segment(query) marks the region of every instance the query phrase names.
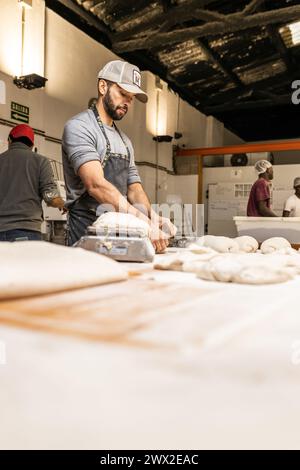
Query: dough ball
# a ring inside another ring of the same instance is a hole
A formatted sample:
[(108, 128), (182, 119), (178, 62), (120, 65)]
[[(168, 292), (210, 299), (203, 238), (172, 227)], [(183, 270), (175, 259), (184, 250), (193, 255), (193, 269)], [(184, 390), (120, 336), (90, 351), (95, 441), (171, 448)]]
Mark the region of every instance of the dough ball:
[(281, 237), (273, 237), (264, 241), (261, 246), (261, 253), (265, 254), (269, 254), (280, 250), (284, 250), (288, 248), (290, 249), (291, 248), (291, 244), (285, 238)]
[(235, 253), (239, 252), (239, 246), (237, 242), (233, 239), (228, 237), (218, 236), (207, 235), (202, 238), (204, 238), (203, 243), (205, 247), (208, 247), (220, 253)]
[(239, 251), (247, 253), (255, 252), (258, 250), (259, 246), (258, 242), (257, 241), (254, 237), (248, 236), (242, 236), (235, 238), (235, 240), (239, 247)]

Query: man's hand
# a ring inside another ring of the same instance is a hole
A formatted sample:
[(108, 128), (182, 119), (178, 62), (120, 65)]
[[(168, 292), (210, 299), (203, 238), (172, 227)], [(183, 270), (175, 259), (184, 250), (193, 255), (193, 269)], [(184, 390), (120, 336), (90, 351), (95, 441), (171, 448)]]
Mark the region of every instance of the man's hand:
[(57, 208), (61, 211), (64, 210), (64, 204), (65, 204), (64, 200), (60, 197), (55, 197), (50, 200), (52, 201), (47, 202), (47, 205), (52, 207)]
[(176, 235), (177, 229), (168, 218), (162, 217), (154, 213), (152, 215), (150, 227), (150, 238), (157, 253), (163, 253), (166, 249), (169, 244), (168, 239)]
[(159, 228), (166, 234), (170, 237), (170, 238), (175, 236), (177, 231), (177, 229), (175, 225), (169, 219), (165, 217), (159, 216), (158, 222), (159, 224)]
[(169, 235), (162, 231), (157, 223), (151, 223), (150, 228), (150, 238), (153, 245), (155, 249), (156, 253), (163, 253), (166, 249), (169, 244), (168, 240), (169, 236)]

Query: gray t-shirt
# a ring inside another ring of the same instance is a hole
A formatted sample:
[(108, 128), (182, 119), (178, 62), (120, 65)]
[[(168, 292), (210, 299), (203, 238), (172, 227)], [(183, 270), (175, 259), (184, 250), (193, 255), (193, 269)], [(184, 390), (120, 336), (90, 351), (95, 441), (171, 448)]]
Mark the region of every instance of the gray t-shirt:
[(49, 192), (54, 197), (58, 197), (59, 193), (54, 178), (53, 172), (49, 160), (45, 157), (33, 152), (27, 145), (19, 142), (10, 143), (9, 149), (0, 155), (0, 232), (16, 229), (24, 229), (36, 231), (40, 231), (43, 218), (41, 201), (43, 199), (47, 200)]
[[(106, 142), (93, 111), (89, 109), (70, 119), (65, 126), (62, 141), (62, 156), (67, 196), (66, 206), (68, 206), (78, 199), (85, 191), (84, 185), (77, 173), (81, 165), (87, 162), (95, 160), (102, 161), (106, 153)], [(130, 163), (127, 182), (127, 185), (141, 181), (136, 167), (134, 161), (134, 151), (130, 140), (124, 133), (120, 131), (123, 141), (115, 127), (104, 125), (105, 131), (110, 143), (112, 153), (128, 154), (124, 142), (128, 147), (130, 154)]]

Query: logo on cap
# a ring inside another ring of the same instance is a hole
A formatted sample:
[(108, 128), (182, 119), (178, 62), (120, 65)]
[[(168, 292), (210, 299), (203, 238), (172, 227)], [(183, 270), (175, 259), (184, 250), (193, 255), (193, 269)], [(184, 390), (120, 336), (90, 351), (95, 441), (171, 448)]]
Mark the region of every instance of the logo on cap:
[(133, 70), (133, 83), (139, 87), (141, 87), (141, 75), (137, 70)]

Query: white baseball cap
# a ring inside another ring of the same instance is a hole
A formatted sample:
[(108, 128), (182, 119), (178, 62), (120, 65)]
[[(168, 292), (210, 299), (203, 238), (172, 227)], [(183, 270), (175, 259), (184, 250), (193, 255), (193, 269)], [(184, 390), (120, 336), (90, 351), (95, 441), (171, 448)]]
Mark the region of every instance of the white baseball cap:
[(141, 75), (140, 71), (138, 67), (127, 62), (121, 60), (109, 61), (99, 72), (98, 75), (98, 79), (108, 80), (115, 83), (123, 89), (128, 92), (133, 93), (138, 100), (144, 103), (148, 102), (148, 97), (146, 93), (141, 89)]

